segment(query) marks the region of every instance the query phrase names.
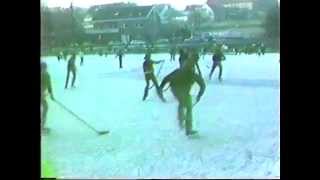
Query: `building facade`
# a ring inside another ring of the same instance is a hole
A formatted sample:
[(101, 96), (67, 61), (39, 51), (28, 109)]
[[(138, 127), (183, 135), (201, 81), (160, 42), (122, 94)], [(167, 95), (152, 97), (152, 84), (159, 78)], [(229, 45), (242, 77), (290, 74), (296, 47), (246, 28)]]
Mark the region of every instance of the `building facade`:
[(160, 19), (157, 11), (155, 11), (155, 6), (121, 6), (103, 5), (101, 6), (94, 6), (89, 9), (87, 15), (84, 20), (83, 24), (86, 34), (91, 35), (92, 37), (105, 42), (110, 40), (121, 41), (121, 35), (127, 35), (131, 39), (141, 40), (145, 39), (145, 34), (152, 36), (153, 33), (157, 32), (157, 27), (159, 30), (160, 23)]
[(269, 1), (267, 0), (207, 0), (207, 5), (213, 10), (215, 14), (216, 20), (220, 21), (227, 20), (244, 19), (248, 19), (250, 18), (253, 11), (256, 6), (257, 1)]

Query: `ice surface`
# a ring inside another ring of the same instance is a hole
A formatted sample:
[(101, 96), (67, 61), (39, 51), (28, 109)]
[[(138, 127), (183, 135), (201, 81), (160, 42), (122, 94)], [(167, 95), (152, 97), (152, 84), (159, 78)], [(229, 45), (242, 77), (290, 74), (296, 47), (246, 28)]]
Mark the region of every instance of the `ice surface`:
[[(149, 97), (143, 103), (142, 99), (145, 82), (142, 70), (143, 54), (129, 54), (124, 57), (124, 69), (119, 69), (118, 61), (114, 55), (105, 56), (91, 55), (85, 56), (83, 66), (79, 66), (80, 60), (77, 60), (78, 75), (75, 89), (64, 90), (66, 71), (66, 61), (58, 62), (56, 57), (49, 57), (43, 58), (48, 64), (48, 68), (51, 73), (55, 97), (65, 105), (97, 129), (111, 131), (109, 135), (98, 136), (54, 102), (49, 101), (50, 109), (48, 115), (47, 126), (51, 128), (51, 135), (42, 136), (42, 162), (49, 161), (56, 168), (55, 177), (76, 178), (174, 178), (255, 177), (273, 177), (280, 176), (280, 99), (280, 73), (279, 54), (268, 54), (263, 56), (251, 55), (226, 55), (227, 60), (223, 62), (223, 84), (217, 81), (218, 69), (214, 73), (212, 81), (208, 82), (208, 76), (212, 62), (209, 55), (200, 60), (200, 67), (207, 84), (207, 88), (201, 100), (194, 108), (194, 127), (201, 135), (201, 139), (188, 139), (178, 127), (176, 118), (177, 104), (169, 90), (164, 93), (168, 103), (162, 103), (156, 95), (154, 87), (149, 93)], [(178, 61), (171, 62), (169, 54), (154, 54), (151, 59), (158, 60), (165, 59), (166, 61), (158, 79), (159, 83), (166, 74), (178, 67)], [(194, 85), (192, 92), (194, 99), (198, 91), (198, 86)], [(155, 65), (156, 73), (161, 65)]]

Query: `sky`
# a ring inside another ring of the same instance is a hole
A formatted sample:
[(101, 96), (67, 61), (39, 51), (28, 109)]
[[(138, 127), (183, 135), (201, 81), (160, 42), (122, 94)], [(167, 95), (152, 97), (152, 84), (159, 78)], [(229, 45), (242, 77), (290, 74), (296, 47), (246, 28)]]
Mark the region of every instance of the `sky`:
[[(179, 10), (183, 10), (187, 5), (194, 4), (205, 4), (207, 0), (73, 0), (73, 5), (79, 7), (89, 7), (95, 5), (119, 2), (134, 2), (139, 5), (143, 5), (162, 4), (169, 4), (175, 8)], [(45, 4), (49, 7), (70, 7), (71, 0), (41, 0), (41, 2)]]

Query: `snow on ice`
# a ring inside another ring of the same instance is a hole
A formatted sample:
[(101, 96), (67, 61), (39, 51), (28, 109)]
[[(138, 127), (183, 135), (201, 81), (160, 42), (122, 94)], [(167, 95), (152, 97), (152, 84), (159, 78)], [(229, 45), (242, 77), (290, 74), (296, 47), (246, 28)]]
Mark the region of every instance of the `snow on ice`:
[[(48, 64), (48, 69), (51, 74), (55, 97), (65, 105), (99, 130), (110, 130), (111, 134), (99, 136), (85, 126), (78, 120), (49, 99), (49, 108), (47, 126), (51, 128), (51, 134), (42, 137), (42, 161), (50, 160), (55, 169), (55, 177), (76, 178), (185, 178), (254, 177), (280, 177), (280, 73), (279, 54), (269, 53), (263, 56), (251, 55), (226, 55), (226, 59), (223, 63), (223, 83), (217, 81), (218, 69), (214, 73), (212, 81), (208, 81), (208, 76), (212, 62), (209, 55), (199, 61), (200, 67), (206, 81), (207, 87), (204, 95), (193, 111), (194, 123), (194, 129), (199, 131), (201, 138), (197, 139), (190, 139), (185, 136), (183, 131), (178, 128), (177, 113), (177, 103), (169, 90), (163, 93), (168, 102), (163, 104), (157, 96), (154, 87), (150, 92), (146, 102), (141, 101), (145, 84), (142, 70), (143, 54), (127, 54), (124, 58), (124, 69), (119, 69), (117, 60), (114, 55), (108, 57), (95, 55), (86, 55), (83, 66), (78, 65), (81, 61), (77, 59), (77, 67), (78, 75), (75, 89), (64, 90), (66, 71), (66, 61), (58, 62), (56, 57), (47, 57), (43, 58)], [(158, 78), (159, 84), (163, 77), (178, 67), (178, 61), (171, 62), (169, 54), (153, 54), (151, 58), (155, 60), (167, 60)], [(195, 98), (199, 87), (195, 84), (191, 94)], [(155, 65), (156, 73), (161, 65)]]

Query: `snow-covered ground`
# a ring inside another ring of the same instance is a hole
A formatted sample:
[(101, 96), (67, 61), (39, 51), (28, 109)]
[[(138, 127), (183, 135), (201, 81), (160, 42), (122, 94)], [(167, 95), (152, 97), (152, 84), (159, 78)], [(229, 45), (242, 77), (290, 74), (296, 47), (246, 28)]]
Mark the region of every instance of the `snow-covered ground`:
[[(177, 103), (169, 90), (163, 93), (168, 102), (163, 104), (155, 93), (155, 87), (150, 91), (147, 99), (144, 103), (142, 99), (145, 82), (142, 71), (143, 54), (129, 54), (124, 57), (124, 68), (119, 70), (118, 61), (114, 55), (105, 56), (91, 55), (85, 56), (84, 66), (80, 66), (77, 59), (78, 75), (75, 89), (64, 90), (66, 71), (66, 62), (62, 61), (58, 62), (56, 57), (47, 57), (42, 59), (47, 61), (49, 70), (51, 74), (55, 98), (99, 130), (110, 130), (111, 134), (99, 136), (89, 129), (73, 116), (63, 109), (56, 103), (49, 100), (50, 107), (47, 125), (51, 130), (50, 134), (42, 137), (42, 164), (49, 164), (55, 168), (53, 176), (69, 178), (195, 178), (261, 177), (274, 178), (280, 175), (280, 73), (279, 54), (267, 54), (263, 56), (251, 55), (227, 55), (223, 65), (223, 84), (217, 81), (218, 69), (214, 73), (212, 82), (207, 80), (212, 61), (209, 55), (200, 60), (200, 67), (206, 81), (207, 87), (204, 95), (193, 111), (194, 121), (194, 129), (199, 131), (201, 137), (197, 139), (190, 139), (185, 136), (184, 132), (178, 128), (177, 115)], [(152, 54), (152, 60), (166, 60), (158, 79), (159, 83), (164, 76), (178, 67), (178, 61), (173, 62), (169, 60), (169, 54)], [(199, 88), (195, 83), (192, 93), (194, 100)], [(160, 66), (156, 64), (155, 71), (157, 72)]]

